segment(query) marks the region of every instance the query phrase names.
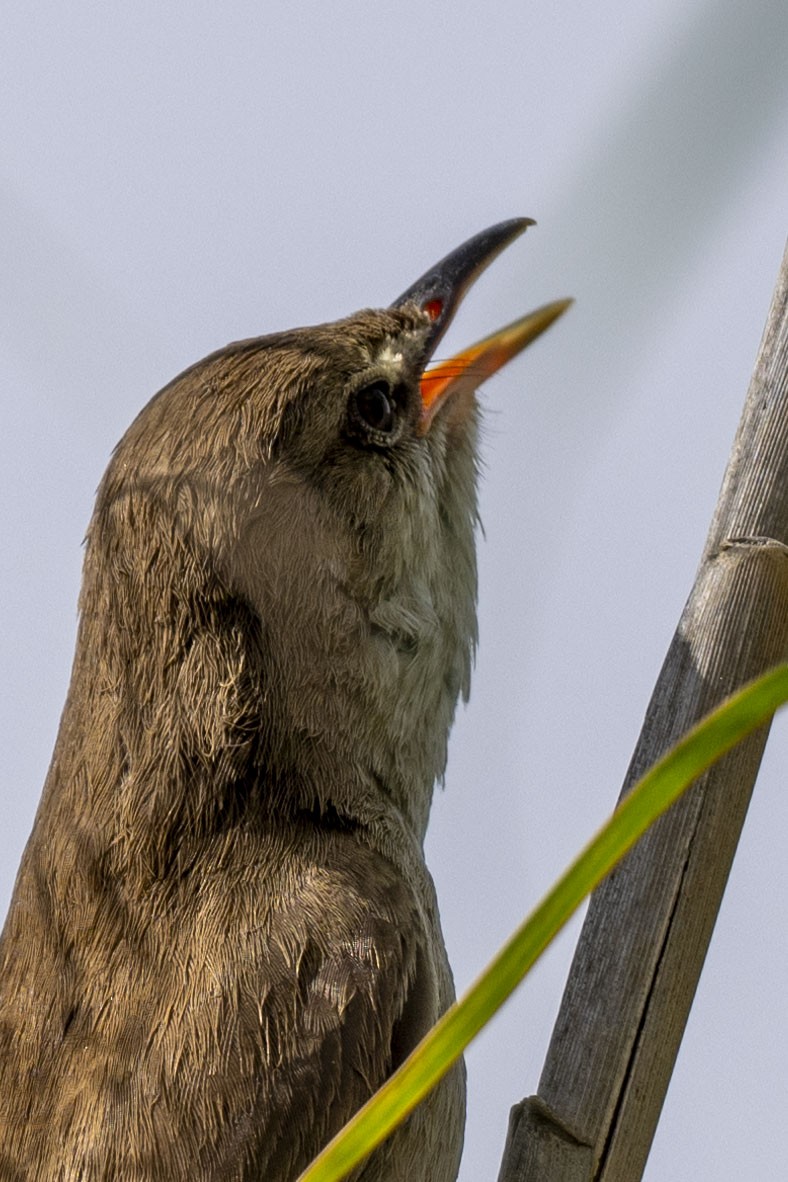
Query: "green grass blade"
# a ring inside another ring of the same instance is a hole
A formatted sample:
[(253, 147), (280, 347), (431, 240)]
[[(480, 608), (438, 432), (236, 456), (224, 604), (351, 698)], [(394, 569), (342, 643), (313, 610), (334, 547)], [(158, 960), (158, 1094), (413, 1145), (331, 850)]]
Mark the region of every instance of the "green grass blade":
[(702, 772), (744, 737), (768, 720), (777, 708), (788, 701), (788, 665), (781, 665), (739, 691), (702, 720), (639, 781), (617, 810), (518, 929), (460, 1001), (452, 1006), (401, 1066), (310, 1165), (297, 1182), (338, 1182), (396, 1127), (431, 1089), (518, 985), (537, 958), (586, 897), (648, 828)]

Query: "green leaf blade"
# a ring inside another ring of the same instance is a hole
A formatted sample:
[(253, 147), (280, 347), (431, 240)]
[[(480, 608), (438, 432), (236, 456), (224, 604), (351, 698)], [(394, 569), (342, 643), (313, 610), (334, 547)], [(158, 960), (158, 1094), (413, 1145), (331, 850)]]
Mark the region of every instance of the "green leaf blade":
[(398, 1070), (360, 1110), (302, 1174), (298, 1182), (338, 1182), (392, 1132), (433, 1087), (506, 1000), (586, 896), (592, 892), (649, 827), (708, 768), (745, 737), (764, 723), (788, 700), (788, 664), (779, 665), (739, 691), (704, 718), (642, 777), (608, 820), (525, 921), (510, 938), (466, 994), (446, 1012)]

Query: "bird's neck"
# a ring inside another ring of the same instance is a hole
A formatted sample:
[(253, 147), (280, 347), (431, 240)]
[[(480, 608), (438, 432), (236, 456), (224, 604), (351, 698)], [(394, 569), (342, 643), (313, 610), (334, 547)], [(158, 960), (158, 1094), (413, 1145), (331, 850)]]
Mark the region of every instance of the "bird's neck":
[(417, 845), (423, 840), (435, 780), (443, 771), (447, 734), (457, 694), (441, 669), (441, 637), (417, 587), (405, 588), (398, 597), (363, 606), (346, 596), (335, 568), (321, 567), (325, 584), (308, 598), (315, 612), (282, 586), (268, 605), (254, 604), (200, 561), (189, 541), (172, 533), (166, 540), (144, 517), (124, 520), (134, 538), (94, 522), (88, 547), (75, 669), (47, 790), (60, 796), (57, 813), (87, 835), (96, 854), (119, 879), (155, 879), (189, 871), (200, 851), (237, 826), (272, 831), (308, 817), (318, 824), (353, 824), (372, 842), (391, 849), (391, 829), (404, 830)]

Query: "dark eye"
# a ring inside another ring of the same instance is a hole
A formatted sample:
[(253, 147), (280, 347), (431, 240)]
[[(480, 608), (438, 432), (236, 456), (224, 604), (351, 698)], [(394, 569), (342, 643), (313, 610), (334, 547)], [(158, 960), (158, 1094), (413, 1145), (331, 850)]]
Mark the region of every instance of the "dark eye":
[(385, 379), (380, 379), (361, 387), (351, 394), (348, 406), (348, 420), (351, 433), (363, 443), (384, 448), (392, 445), (400, 435), (403, 422), (403, 391), (393, 389)]
[(386, 382), (378, 381), (357, 391), (354, 396), (354, 410), (360, 421), (371, 430), (377, 433), (386, 434), (390, 433), (395, 425), (395, 407), (390, 388)]

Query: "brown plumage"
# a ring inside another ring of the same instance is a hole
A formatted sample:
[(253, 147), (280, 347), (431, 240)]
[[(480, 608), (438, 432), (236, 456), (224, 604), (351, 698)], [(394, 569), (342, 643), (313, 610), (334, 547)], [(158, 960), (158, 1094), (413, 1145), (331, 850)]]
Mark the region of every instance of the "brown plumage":
[[(424, 300), (410, 297), (391, 309), (232, 345), (185, 371), (147, 405), (119, 443), (99, 491), (87, 541), (78, 638), (71, 684), (52, 763), (0, 945), (0, 1179), (82, 1182), (198, 1179), (290, 1182), (402, 1060), (454, 997), (434, 893), (421, 851), (434, 782), (444, 771), (448, 731), (459, 693), (467, 693), (475, 629), (475, 403), (471, 389), (458, 390), (427, 422), (420, 384), (426, 359), (446, 324)], [(357, 1174), (367, 1182), (451, 1182), (457, 1174), (464, 1116), (464, 1075), (458, 1067)], [(462, 279), (496, 253), (488, 245)]]

